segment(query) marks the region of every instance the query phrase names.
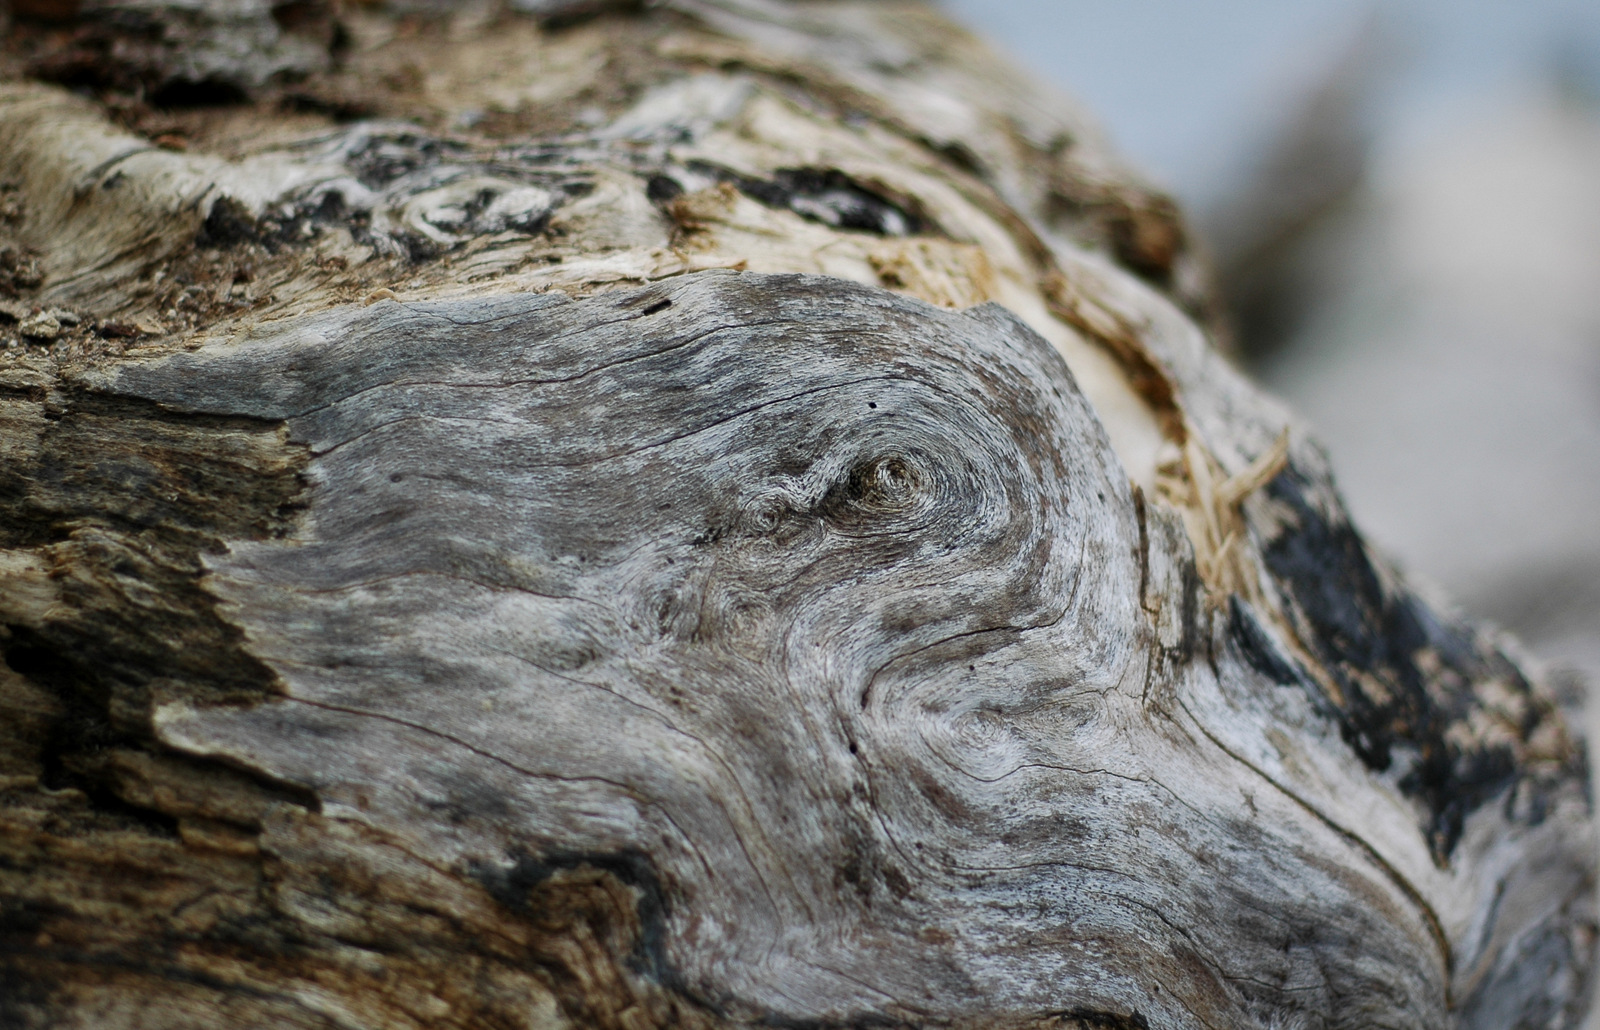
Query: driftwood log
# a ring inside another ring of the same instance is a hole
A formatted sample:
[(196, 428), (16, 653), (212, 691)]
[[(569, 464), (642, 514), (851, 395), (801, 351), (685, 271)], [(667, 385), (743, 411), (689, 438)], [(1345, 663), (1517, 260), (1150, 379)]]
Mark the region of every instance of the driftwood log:
[(1079, 113), (925, 8), (900, 3), (679, 0), (400, 10), (247, 0), (15, 0), (0, 56), (0, 1027), (90, 1028), (981, 1027), (1556, 1028), (1582, 1020), (1595, 941), (1593, 820), (1585, 752), (1555, 697), (1507, 643), (1425, 599), (1362, 544), (1306, 431), (1221, 359), (1205, 270), (1170, 201), (1121, 168)]

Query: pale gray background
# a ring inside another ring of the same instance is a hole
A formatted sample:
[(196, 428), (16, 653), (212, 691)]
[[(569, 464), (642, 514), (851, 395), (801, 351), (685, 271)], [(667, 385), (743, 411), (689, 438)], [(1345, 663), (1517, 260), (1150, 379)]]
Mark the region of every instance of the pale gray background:
[(1388, 145), (1413, 142), (1464, 119), (1472, 110), (1548, 73), (1552, 62), (1587, 64), (1584, 74), (1600, 82), (1600, 1), (1587, 0), (1391, 0), (1379, 4), (1348, 0), (943, 0), (945, 8), (1087, 104), (1110, 130), (1122, 150), (1191, 205), (1211, 202), (1229, 171), (1290, 95), (1369, 19), (1376, 19), (1397, 49), (1397, 75), (1382, 113)]

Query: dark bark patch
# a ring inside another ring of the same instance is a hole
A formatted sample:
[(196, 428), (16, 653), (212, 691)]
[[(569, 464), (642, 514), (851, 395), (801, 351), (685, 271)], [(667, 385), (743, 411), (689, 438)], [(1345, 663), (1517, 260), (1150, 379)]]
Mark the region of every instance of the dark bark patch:
[(1230, 598), (1229, 623), (1230, 639), (1250, 667), (1278, 685), (1292, 685), (1302, 682), (1303, 676), (1277, 648), (1269, 634), (1262, 628), (1250, 608), (1235, 595)]
[[(348, 181), (315, 183), (295, 191), (258, 213), (227, 197), (214, 203), (195, 241), (202, 251), (260, 246), (270, 254), (302, 246), (334, 228), (344, 228), (357, 243), (373, 247), (378, 254), (401, 257), (414, 264), (430, 261), (476, 237), (508, 232), (537, 236), (546, 231), (552, 214), (569, 199), (587, 194), (594, 185), (585, 175), (573, 172), (560, 145), (477, 147), (410, 129), (381, 129), (357, 123), (332, 140), (320, 143), (322, 159), (340, 162), (361, 188), (351, 188)], [(413, 211), (424, 193), (431, 199)]]
[[(1267, 495), (1292, 514), (1291, 525), (1267, 544), (1264, 555), (1268, 568), (1291, 600), (1296, 629), (1336, 683), (1339, 697), (1327, 697), (1311, 685), (1321, 706), (1336, 713), (1342, 737), (1369, 768), (1382, 772), (1401, 762), (1400, 789), (1423, 804), (1428, 816), (1422, 828), (1437, 864), (1447, 865), (1469, 814), (1510, 790), (1518, 818), (1530, 823), (1540, 822), (1554, 791), (1586, 773), (1582, 745), (1571, 741), (1561, 757), (1525, 755), (1528, 740), (1557, 712), (1503, 653), (1463, 625), (1440, 617), (1412, 594), (1383, 575), (1342, 510), (1320, 499), (1307, 476), (1292, 467), (1267, 486)], [(1253, 644), (1247, 625), (1236, 619), (1236, 638), (1247, 660), (1268, 653)], [(1490, 714), (1493, 732), (1471, 728), (1480, 713)], [(1263, 661), (1258, 670), (1277, 679), (1288, 672)]]
[(37, 928), (43, 920), (33, 907), (7, 899), (0, 902), (0, 1027), (11, 1030), (48, 1026), (53, 1019), (55, 986), (43, 980), (13, 959), (36, 949)]
[(200, 703), (231, 703), (271, 696), (275, 676), (241, 647), (241, 633), (218, 614), (215, 600), (200, 585), (204, 555), (221, 551), (226, 540), (266, 539), (285, 530), (298, 515), (305, 452), (285, 442), (276, 424), (255, 419), (180, 414), (144, 401), (68, 390), (52, 400), (35, 453), (0, 476), (0, 545), (33, 547), (59, 593), (63, 607), (34, 625), (10, 625), (0, 636), (0, 655), (10, 669), (53, 698), (57, 711), (38, 726), (38, 739), (29, 742), (46, 787), (81, 789), (99, 812), (158, 836), (173, 838), (177, 824), (168, 813), (125, 799), (105, 761), (114, 750), (151, 748), (149, 718), (153, 705), (182, 696)]
[(768, 208), (792, 211), (803, 218), (833, 227), (861, 231), (883, 236), (906, 236), (938, 232), (937, 226), (913, 198), (897, 196), (877, 184), (863, 182), (836, 168), (803, 167), (779, 169), (768, 179), (744, 175), (707, 162), (695, 161), (676, 171), (668, 169), (650, 179), (646, 193), (657, 203), (668, 203), (692, 186), (704, 182), (727, 183)]

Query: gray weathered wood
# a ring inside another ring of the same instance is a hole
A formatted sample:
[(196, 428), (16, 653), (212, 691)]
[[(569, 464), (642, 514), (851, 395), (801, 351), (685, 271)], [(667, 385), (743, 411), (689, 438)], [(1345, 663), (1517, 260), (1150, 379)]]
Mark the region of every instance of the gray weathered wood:
[[(67, 314), (54, 343), (21, 335), (0, 366), (0, 1023), (25, 1027), (831, 1027), (1562, 1027), (1586, 1011), (1595, 932), (1593, 824), (1585, 753), (1549, 692), (1503, 641), (1420, 598), (1360, 541), (1306, 432), (1209, 349), (1202, 278), (1167, 205), (1125, 176), (1077, 122), (1030, 98), (1025, 83), (956, 31), (909, 7), (689, 1), (554, 32), (517, 19), (461, 30), (420, 61), (442, 76), (504, 35), (549, 54), (643, 39), (662, 80), (538, 144), (379, 123), (332, 126), (228, 154), (131, 147), (95, 105), (34, 84), (0, 86), (0, 133), (25, 206), (8, 231), (47, 272), (7, 303)], [(95, 148), (121, 154), (114, 204)], [(400, 42), (356, 50), (355, 68), (375, 67)]]

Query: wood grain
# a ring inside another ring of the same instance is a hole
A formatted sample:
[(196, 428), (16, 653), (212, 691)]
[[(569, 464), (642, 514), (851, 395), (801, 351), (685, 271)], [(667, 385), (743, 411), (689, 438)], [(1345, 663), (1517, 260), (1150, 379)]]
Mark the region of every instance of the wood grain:
[[(241, 106), (209, 115), (164, 114), (201, 144), (181, 155), (110, 125), (111, 97), (74, 98), (38, 83), (0, 85), (0, 132), (22, 213), (0, 224), (44, 270), (16, 303), (75, 305), (76, 326), (0, 354), (0, 1025), (24, 1027), (1094, 1027), (1564, 1027), (1583, 1017), (1595, 944), (1593, 815), (1584, 745), (1516, 646), (1420, 596), (1360, 539), (1308, 431), (1217, 355), (1203, 274), (1171, 204), (1122, 171), (1074, 110), (1045, 102), (1000, 57), (913, 5), (679, 0), (642, 13), (560, 3), (414, 41), (379, 11), (349, 13), (360, 43), (341, 70), (309, 71), (296, 96), (329, 97), (369, 80), (418, 122), (298, 123), (280, 85), (240, 76)], [(516, 64), (468, 75), (498, 45), (549, 60), (548, 129), (527, 108), (465, 109), (530, 87)], [(627, 63), (631, 93), (598, 85)]]

